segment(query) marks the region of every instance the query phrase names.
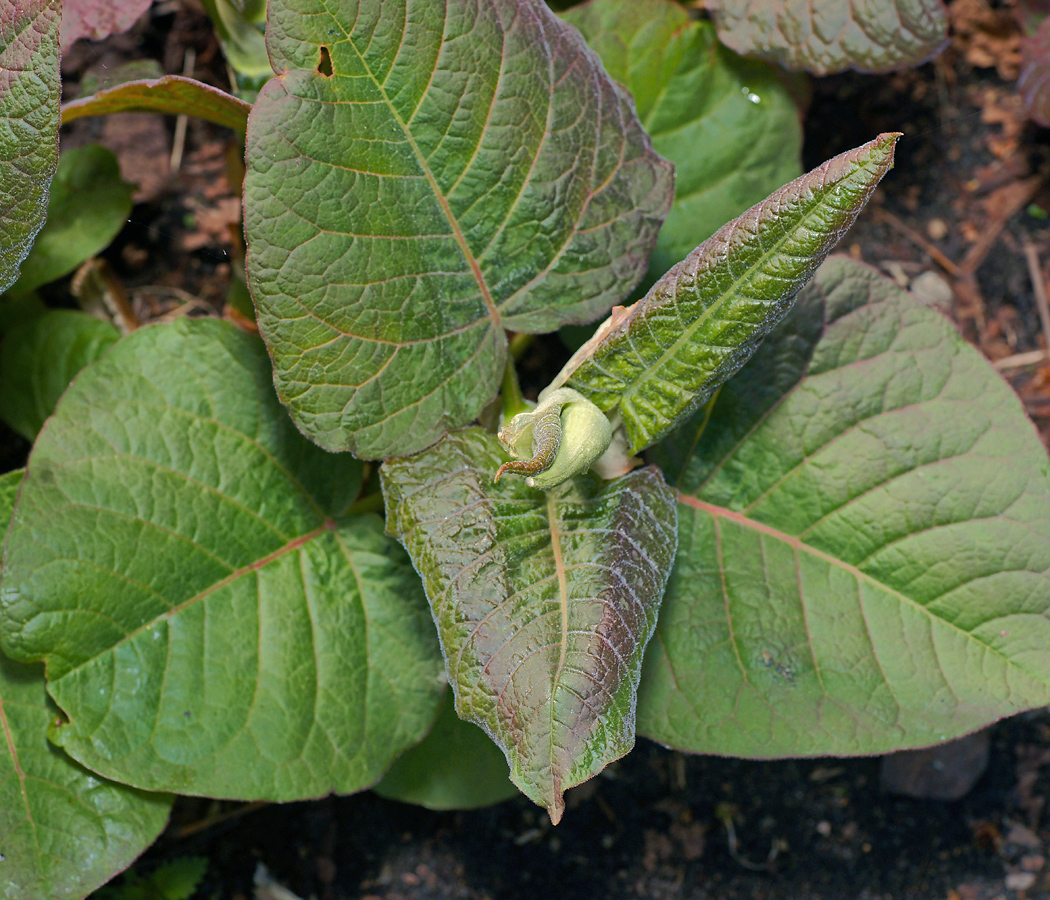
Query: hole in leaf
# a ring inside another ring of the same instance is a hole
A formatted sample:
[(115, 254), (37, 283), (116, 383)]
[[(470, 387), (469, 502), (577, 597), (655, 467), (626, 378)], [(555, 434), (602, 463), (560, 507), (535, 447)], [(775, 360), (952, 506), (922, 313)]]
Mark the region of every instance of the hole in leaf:
[(334, 74), (330, 53), (327, 47), (322, 45), (320, 48), (320, 59), (316, 71), (324, 77), (329, 78)]

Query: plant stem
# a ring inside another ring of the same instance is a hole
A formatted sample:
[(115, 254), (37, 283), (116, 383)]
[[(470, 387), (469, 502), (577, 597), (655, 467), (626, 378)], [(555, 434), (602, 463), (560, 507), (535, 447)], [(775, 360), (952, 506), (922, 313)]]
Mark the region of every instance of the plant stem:
[(508, 420), (517, 414), (524, 411), (528, 408), (521, 392), (515, 368), (515, 358), (512, 351), (507, 358), (501, 390), (504, 420)]
[(347, 511), (346, 515), (361, 515), (369, 513), (382, 511), (383, 505), (383, 498), (381, 492), (377, 492), (364, 496), (353, 503)]
[(534, 341), (537, 336), (532, 334), (517, 333), (509, 340), (509, 353), (511, 358), (515, 361), (519, 361)]

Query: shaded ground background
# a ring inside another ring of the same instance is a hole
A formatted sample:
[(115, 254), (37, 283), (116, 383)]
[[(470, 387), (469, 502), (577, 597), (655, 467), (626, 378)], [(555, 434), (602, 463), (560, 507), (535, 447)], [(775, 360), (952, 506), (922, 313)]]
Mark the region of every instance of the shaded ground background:
[[(435, 813), (382, 800), (371, 793), (279, 807), (179, 799), (169, 829), (138, 865), (142, 872), (170, 858), (196, 853), (210, 858), (209, 870), (197, 897), (287, 899), (293, 895), (323, 900), (421, 898), (646, 898), (676, 900), (973, 900), (1050, 898), (1050, 824), (1043, 805), (1050, 792), (1050, 715), (1040, 710), (993, 727), (987, 769), (963, 800), (916, 800), (882, 791), (879, 759), (758, 762), (682, 756), (643, 740), (629, 757), (568, 795), (568, 812), (557, 829), (524, 797), (473, 813)], [(1045, 441), (1050, 442), (1050, 362), (1031, 358), (1047, 346), (1034, 297), (1050, 269), (1050, 133), (1025, 122), (1015, 87), (1019, 36), (1006, 2), (953, 0), (953, 45), (932, 64), (890, 77), (847, 75), (816, 81), (806, 126), (805, 169), (884, 131), (903, 131), (896, 167), (841, 247), (945, 310), (1015, 386)], [(183, 142), (173, 119), (126, 115), (83, 120), (63, 132), (64, 147), (99, 140), (119, 153), (125, 178), (140, 184), (130, 223), (106, 255), (135, 315), (144, 321), (222, 305), (236, 262), (229, 226), (238, 219), (236, 148), (223, 130), (190, 119)], [(229, 79), (210, 25), (194, 0), (160, 2), (132, 31), (95, 45), (78, 43), (63, 64), (67, 99), (75, 96), (80, 79), (131, 59), (155, 57), (167, 72), (186, 72), (226, 88)], [(536, 344), (522, 365), (538, 388), (566, 354), (554, 338)], [(29, 445), (6, 430), (0, 437), (0, 461), (7, 470), (23, 464)], [(262, 863), (280, 886), (259, 892), (252, 880)], [(51, 302), (70, 305), (65, 284), (51, 288)]]

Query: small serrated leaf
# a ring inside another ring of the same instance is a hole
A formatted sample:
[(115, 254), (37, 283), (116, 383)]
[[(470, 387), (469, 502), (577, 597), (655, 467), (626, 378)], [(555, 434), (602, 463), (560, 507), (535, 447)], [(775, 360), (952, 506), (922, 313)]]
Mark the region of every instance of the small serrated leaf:
[(707, 7), (712, 12), (721, 40), (741, 54), (758, 56), (792, 69), (805, 69), (821, 76), (849, 69), (865, 72), (886, 72), (923, 63), (940, 51), (947, 44), (948, 16), (943, 0), (881, 0), (859, 3), (848, 0), (708, 0)]
[(300, 429), (321, 446), (374, 459), (415, 452), (474, 419), (498, 391), (507, 351), (505, 329), (534, 334), (597, 318), (628, 294), (641, 277), (672, 196), (672, 167), (653, 152), (627, 94), (610, 79), (576, 30), (557, 18), (541, 0), (447, 0), (329, 5), (315, 0), (269, 0), (267, 42), (277, 75), (263, 88), (249, 118), (244, 199), (248, 273), (261, 331), (273, 356), (275, 385)]
[(664, 744), (696, 752), (758, 757), (873, 754), (928, 745), (962, 735), (1009, 715), (1050, 701), (1050, 460), (1016, 395), (948, 320), (869, 268), (843, 256), (825, 263), (784, 322), (712, 405), (652, 451), (679, 487), (679, 552), (639, 693), (639, 732)]
[(564, 808), (563, 791), (591, 777), (633, 747), (635, 693), (642, 652), (653, 630), (674, 552), (675, 501), (658, 470), (649, 467), (605, 483), (593, 476), (579, 477), (545, 493), (512, 478), (493, 485), (492, 474), (506, 457), (495, 437), (475, 428), (452, 433), (423, 454), (385, 463), (381, 469), (390, 532), (405, 544), (424, 582), (438, 629), (459, 716), (483, 727), (507, 755), (512, 781), (558, 822)]
[(62, 123), (66, 124), (82, 117), (104, 115), (121, 112), (155, 112), (176, 115), (183, 114), (197, 117), (243, 134), (246, 130), (250, 104), (219, 89), (187, 77), (167, 75), (157, 79), (129, 81), (70, 102), (62, 106)]
[(779, 190), (718, 231), (657, 282), (645, 298), (614, 318), (572, 359), (560, 377), (604, 411), (616, 413), (624, 425), (633, 454), (655, 443), (706, 401), (751, 355), (762, 339), (788, 311), (796, 295), (855, 218), (884, 174), (893, 166), (893, 148), (899, 134), (885, 134), (870, 143), (836, 157)]
[(222, 321), (201, 318), (142, 328), (117, 343), (73, 382), (35, 443), (5, 548), (0, 600), (0, 634), (5, 652), (21, 661), (46, 660), (49, 693), (70, 719), (52, 729), (53, 741), (93, 771), (139, 787), (229, 798), (287, 800), (365, 789), (375, 783), (398, 753), (422, 739), (437, 712), (442, 692), (440, 657), (419, 579), (377, 516), (348, 514), (361, 485), (362, 465), (346, 455), (328, 455), (299, 435), (272, 390), (272, 370), (263, 343)]
[(0, 143), (0, 294), (17, 280), (19, 269), (45, 219), (49, 186), (57, 165), (60, 92), (59, 65), (59, 22), (62, 0), (5, 0), (0, 16), (0, 123), (4, 136)]

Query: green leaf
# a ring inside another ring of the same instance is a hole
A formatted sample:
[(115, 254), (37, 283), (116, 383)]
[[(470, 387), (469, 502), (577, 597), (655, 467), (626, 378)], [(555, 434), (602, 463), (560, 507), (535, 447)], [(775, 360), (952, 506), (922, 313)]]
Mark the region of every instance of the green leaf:
[(59, 70), (59, 18), (62, 0), (5, 0), (5, 10), (0, 17), (0, 191), (0, 294), (10, 287), (18, 277), (19, 266), (29, 252), (34, 238), (44, 224), (49, 186), (57, 164), (60, 91)]
[(712, 409), (658, 447), (654, 454), (680, 488), (678, 558), (645, 667), (639, 702), (639, 732), (665, 744), (696, 752), (758, 757), (871, 754), (927, 745), (970, 732), (1006, 715), (1050, 702), (1050, 461), (1015, 394), (946, 319), (860, 263), (839, 256), (826, 263), (787, 319), (740, 374), (722, 389)]
[(145, 878), (132, 871), (127, 873), (120, 884), (107, 886), (92, 896), (91, 900), (190, 900), (208, 869), (208, 860), (203, 857), (188, 856), (175, 859), (158, 867)]
[[(172, 800), (168, 795), (148, 794), (99, 779), (50, 746), (45, 735), (56, 711), (47, 698), (42, 668), (35, 666), (24, 666), (0, 656), (0, 866), (0, 879), (6, 900), (60, 900), (81, 898), (124, 868), (153, 841), (165, 825)], [(23, 473), (20, 469), (0, 477), (0, 521), (9, 522)]]
[(690, 20), (688, 12), (672, 0), (594, 0), (564, 12), (563, 17), (581, 31), (591, 48), (599, 54), (608, 73), (632, 91), (642, 125), (652, 138), (654, 150), (675, 164), (675, 198), (648, 266), (654, 281), (727, 221), (758, 202), (780, 186), (800, 175), (801, 124), (798, 109), (775, 70), (760, 61), (743, 59), (717, 42), (711, 22)]
[(435, 810), (472, 809), (491, 805), (517, 795), (518, 790), (508, 777), (507, 763), (502, 753), (480, 728), (459, 718), (449, 697), (429, 734), (421, 743), (398, 758), (384, 777), (374, 789), (376, 793), (388, 799), (419, 805)]
[(134, 186), (122, 180), (118, 160), (110, 150), (98, 145), (88, 145), (63, 152), (51, 186), (46, 221), (21, 269), (20, 277), (10, 291), (14, 295), (26, 293), (64, 276), (109, 245), (123, 227), (132, 208)]
[(301, 430), (320, 445), (374, 459), (405, 454), (430, 445), (449, 429), (471, 422), (498, 391), (508, 350), (504, 329), (535, 333), (598, 317), (626, 295), (640, 278), (671, 199), (671, 167), (654, 154), (626, 93), (611, 81), (575, 30), (555, 17), (540, 0), (496, 0), (478, 6), (468, 0), (343, 4), (333, 13), (320, 0), (270, 0), (267, 35), (271, 59), (278, 74), (261, 92), (248, 124), (245, 209), (249, 281), (274, 363), (276, 388)]
[(863, 208), (879, 180), (892, 166), (894, 145), (899, 135), (888, 134), (833, 159), (781, 189), (721, 229), (665, 275), (640, 302), (614, 316), (566, 366), (567, 383), (604, 410), (620, 416), (633, 454), (658, 441), (701, 405), (751, 356), (757, 345), (790, 308), (796, 294)]
[(268, 55), (264, 36), (267, 0), (202, 0), (221, 43), (224, 54), (233, 70), (239, 89), (257, 91), (273, 74)]
[(383, 534), (379, 517), (347, 513), (361, 485), (361, 465), (347, 456), (327, 455), (299, 435), (273, 393), (269, 360), (261, 342), (218, 320), (194, 319), (137, 330), (77, 377), (36, 442), (7, 543), (0, 606), (0, 633), (5, 651), (19, 660), (46, 660), (49, 692), (70, 720), (52, 729), (52, 739), (92, 770), (136, 786), (218, 797), (283, 800), (363, 789), (376, 782), (397, 753), (421, 740), (436, 714), (441, 694), (441, 663), (419, 580), (397, 545)]
[(183, 114), (194, 116), (241, 133), (245, 133), (250, 105), (219, 89), (187, 77), (167, 75), (157, 79), (126, 82), (66, 104), (62, 107), (62, 123), (66, 124), (82, 117), (104, 115), (121, 112), (156, 112), (174, 115)]
[(847, 0), (709, 0), (705, 7), (712, 12), (721, 40), (741, 54), (759, 56), (792, 69), (806, 69), (818, 75), (829, 74), (851, 68), (866, 72), (884, 72), (924, 63), (947, 44), (948, 16), (943, 0), (880, 0), (868, 4)]
[(61, 395), (77, 373), (87, 365), (99, 358), (121, 337), (116, 327), (79, 311), (53, 310), (12, 328), (4, 337), (0, 349), (0, 417), (13, 429), (31, 441), (35, 439), (44, 422), (52, 413)]
[(507, 755), (511, 780), (558, 822), (564, 809), (563, 792), (596, 774), (633, 747), (635, 694), (643, 650), (651, 635), (674, 554), (675, 501), (658, 470), (649, 467), (608, 482), (586, 475), (544, 493), (512, 478), (493, 485), (493, 472), (506, 457), (495, 437), (475, 428), (453, 433), (421, 455), (385, 463), (381, 469), (389, 530), (405, 544), (423, 580), (438, 629), (459, 716), (483, 727)]

